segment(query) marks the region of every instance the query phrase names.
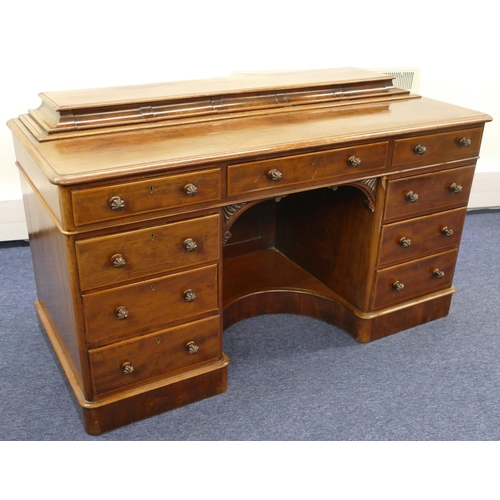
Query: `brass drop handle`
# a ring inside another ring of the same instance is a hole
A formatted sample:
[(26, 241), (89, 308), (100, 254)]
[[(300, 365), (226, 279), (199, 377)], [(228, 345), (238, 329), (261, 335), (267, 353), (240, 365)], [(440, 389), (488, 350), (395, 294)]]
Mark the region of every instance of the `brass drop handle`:
[(415, 146), (414, 149), (414, 153), (418, 155), (424, 155), (426, 152), (426, 147), (422, 145), (418, 144), (420, 145)]
[(464, 137), (459, 140), (459, 145), (460, 147), (464, 147), (466, 148), (470, 146), (472, 142), (473, 141), (469, 138)]
[(395, 281), (392, 285), (392, 288), (397, 291), (399, 292), (403, 290), (404, 289), (404, 285), (403, 283), (399, 281)]
[(121, 197), (117, 196), (112, 196), (108, 201), (108, 203), (111, 209), (115, 211), (119, 211), (123, 209), (125, 207), (125, 203), (123, 199)]
[(447, 227), (449, 226), (444, 226), (441, 231), (441, 234), (444, 236), (451, 237), (454, 233), (453, 229), (449, 228)]
[(124, 375), (128, 375), (132, 373), (134, 370), (134, 369), (131, 363), (127, 361), (128, 362), (124, 362), (121, 366), (122, 371)]
[(355, 156), (352, 156), (348, 158), (347, 162), (349, 166), (357, 168), (361, 163), (361, 159)]
[(183, 294), (184, 299), (188, 302), (193, 302), (196, 298), (196, 294), (190, 289), (188, 289), (184, 291)]
[(440, 279), (444, 277), (445, 273), (438, 268), (436, 268), (433, 272), (433, 276), (434, 276)]
[(269, 179), (275, 182), (279, 182), (280, 181), (282, 177), (282, 173), (276, 169), (272, 169), (268, 172), (267, 176)]
[(191, 252), (195, 251), (197, 248), (197, 243), (192, 238), (188, 238), (183, 242), (183, 246), (186, 251)]
[(198, 188), (193, 184), (191, 183), (184, 185), (184, 191), (187, 196), (193, 196), (197, 194), (197, 192)]
[(125, 320), (128, 317), (129, 313), (125, 306), (120, 306), (115, 309), (115, 314), (117, 318), (121, 320)]
[(199, 348), (199, 346), (193, 341), (191, 341), (186, 344), (186, 348), (189, 354), (195, 354), (198, 352)]
[(412, 191), (409, 191), (405, 196), (406, 201), (413, 203), (417, 202), (419, 198), (419, 195), (416, 193)]
[(116, 254), (111, 257), (111, 261), (113, 266), (118, 268), (123, 267), (126, 263), (125, 259), (124, 258), (121, 254)]
[(463, 188), (462, 187), (462, 186), (456, 183), (452, 183), (449, 187), (449, 191), (456, 194), (461, 193)]
[(411, 239), (404, 237), (402, 237), (399, 241), (399, 245), (400, 245), (404, 248), (406, 248), (410, 246), (411, 244)]

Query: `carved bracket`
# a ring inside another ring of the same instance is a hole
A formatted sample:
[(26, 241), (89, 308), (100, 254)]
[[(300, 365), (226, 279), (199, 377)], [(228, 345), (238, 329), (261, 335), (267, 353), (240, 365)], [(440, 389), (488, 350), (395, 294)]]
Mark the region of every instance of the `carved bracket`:
[[(359, 189), (366, 195), (366, 199), (367, 207), (373, 213), (375, 209), (376, 198), (376, 194), (377, 178), (372, 178), (354, 182), (343, 184), (355, 187)], [(330, 186), (330, 189), (337, 190), (339, 186), (335, 185), (336, 186)]]

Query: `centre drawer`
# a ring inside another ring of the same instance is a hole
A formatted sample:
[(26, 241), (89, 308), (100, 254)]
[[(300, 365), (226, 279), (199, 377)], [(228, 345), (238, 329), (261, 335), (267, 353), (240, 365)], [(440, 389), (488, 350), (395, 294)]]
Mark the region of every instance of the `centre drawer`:
[(381, 270), (376, 273), (375, 290), (373, 305), (374, 310), (391, 306), (450, 287), (452, 283), (458, 249), (446, 252)]
[(123, 232), (118, 234), (84, 239), (76, 242), (76, 250), (81, 290), (87, 290), (95, 287), (114, 284), (163, 272), (204, 263), (219, 259), (220, 237), (220, 226), (218, 214), (209, 216), (156, 226), (143, 229)]
[(448, 209), (463, 207), (467, 205), (472, 184), (475, 165), (457, 168), (395, 180), (388, 181), (387, 198), (385, 213), (385, 221), (390, 222)]
[(88, 350), (90, 360), (95, 394), (100, 394), (171, 373), (220, 359), (222, 355), (219, 331), (219, 315), (172, 328), (160, 331), (140, 337), (120, 342), (105, 347)]
[(218, 309), (218, 278), (217, 265), (212, 265), (203, 268), (176, 274), (161, 278), (144, 281), (107, 290), (83, 295), (83, 305), (85, 314), (87, 341), (90, 344), (152, 326)]
[(129, 216), (193, 205), (220, 199), (220, 169), (211, 169), (190, 172), (183, 174), (160, 177), (100, 187), (73, 190), (71, 194), (75, 226), (119, 219)]
[(373, 144), (353, 146), (351, 147), (281, 158), (277, 158), (228, 166), (227, 177), (227, 186), (228, 196), (262, 190), (275, 189), (282, 186), (291, 186), (302, 183), (312, 183), (332, 178), (338, 181), (355, 176), (362, 177), (383, 172), (386, 164), (387, 148), (387, 142), (381, 142)]

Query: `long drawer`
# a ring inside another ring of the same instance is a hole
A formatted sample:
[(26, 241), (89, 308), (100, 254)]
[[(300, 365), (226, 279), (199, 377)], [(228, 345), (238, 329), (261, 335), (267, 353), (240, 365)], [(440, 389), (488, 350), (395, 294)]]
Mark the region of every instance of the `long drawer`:
[(482, 127), (475, 127), (470, 129), (421, 135), (414, 137), (396, 140), (394, 145), (393, 162), (393, 166), (405, 166), (419, 164), (423, 164), (442, 163), (448, 161), (477, 157), (479, 153), (482, 135)]
[(100, 187), (73, 190), (71, 194), (74, 222), (77, 226), (118, 219), (134, 215), (187, 206), (213, 201), (220, 199), (221, 194), (219, 169), (211, 169), (189, 172), (185, 174), (166, 176)]
[(105, 285), (110, 285), (155, 274), (209, 262), (219, 258), (220, 238), (219, 215), (215, 215), (156, 226), (138, 230), (123, 232), (118, 234), (84, 239), (76, 242), (76, 251), (81, 289), (85, 290)]
[(461, 208), (435, 214), (386, 225), (382, 227), (381, 238), (381, 245), (378, 262), (380, 266), (387, 266), (418, 258), (428, 254), (441, 252), (458, 246), (461, 236), (467, 208)]
[(86, 324), (87, 342), (92, 343), (115, 337), (144, 328), (165, 323), (178, 319), (218, 309), (218, 281), (217, 264), (209, 266), (164, 277), (87, 294), (83, 296), (83, 304)]
[(451, 287), (458, 249), (449, 251), (407, 263), (377, 271), (376, 276), (373, 309), (379, 309), (395, 305), (402, 302)]
[(386, 164), (387, 150), (387, 141), (373, 144), (355, 146), (351, 147), (300, 155), (232, 165), (228, 165), (227, 176), (227, 191), (229, 196), (256, 191), (273, 189), (284, 186), (291, 186), (302, 183), (309, 183), (329, 179), (340, 181), (353, 175), (366, 176), (383, 172)]
[(221, 355), (221, 344), (219, 334), (219, 315), (173, 328), (156, 332), (151, 334), (99, 348), (89, 350), (89, 355), (95, 394), (100, 394), (178, 371), (219, 359)]
[(473, 179), (475, 166), (469, 166), (389, 181), (388, 185), (385, 218), (386, 222), (404, 219), (438, 211), (466, 206), (468, 201)]

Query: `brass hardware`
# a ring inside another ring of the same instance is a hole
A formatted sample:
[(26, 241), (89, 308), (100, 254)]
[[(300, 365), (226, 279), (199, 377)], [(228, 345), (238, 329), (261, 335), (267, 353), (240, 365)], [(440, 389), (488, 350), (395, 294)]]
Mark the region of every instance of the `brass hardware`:
[(184, 191), (187, 196), (193, 196), (197, 194), (197, 188), (194, 184), (190, 183), (184, 186)]
[(399, 245), (400, 245), (405, 248), (409, 247), (411, 244), (411, 239), (404, 237), (402, 237), (399, 241)]
[(190, 355), (191, 354), (195, 354), (198, 352), (199, 348), (199, 346), (193, 341), (191, 341), (186, 344), (186, 348)]
[(116, 196), (112, 196), (108, 201), (108, 203), (111, 209), (115, 211), (119, 211), (121, 210), (125, 207), (125, 203), (123, 199), (120, 198), (122, 197)]
[(121, 366), (122, 371), (124, 375), (132, 374), (131, 373), (135, 370), (130, 362), (124, 362)]
[(449, 228), (446, 226), (442, 228), (441, 233), (443, 235), (449, 237), (453, 235), (454, 233), (453, 229)]
[(361, 159), (355, 156), (352, 156), (348, 158), (347, 162), (349, 166), (357, 168), (361, 163)]
[(421, 145), (416, 145), (414, 149), (414, 153), (418, 155), (422, 155), (425, 154), (426, 150), (426, 147)]
[(418, 194), (412, 191), (409, 191), (405, 196), (406, 201), (412, 202), (413, 203), (417, 202), (419, 198)]
[(470, 138), (466, 138), (464, 137), (459, 140), (459, 145), (460, 147), (464, 147), (466, 148), (470, 146), (472, 142)]
[(188, 302), (193, 302), (196, 298), (196, 294), (190, 289), (188, 289), (184, 291), (183, 294), (184, 299)]
[(118, 268), (122, 267), (127, 263), (121, 254), (116, 254), (112, 256), (111, 259), (113, 266), (118, 267)]
[(121, 320), (125, 320), (128, 316), (129, 313), (127, 309), (123, 306), (119, 306), (119, 307), (115, 309), (115, 314), (117, 318)]
[(282, 173), (276, 169), (271, 169), (268, 173), (267, 175), (269, 179), (275, 182), (279, 182), (280, 181), (282, 177)]
[(452, 183), (449, 187), (449, 191), (457, 194), (462, 192), (462, 186), (458, 184), (454, 183)]
[(445, 273), (438, 268), (433, 271), (433, 276), (434, 276), (440, 279), (444, 277)]
[(183, 246), (186, 251), (191, 252), (195, 251), (197, 247), (197, 243), (191, 238), (187, 238), (183, 243)]
[(395, 281), (392, 285), (392, 288), (397, 291), (399, 292), (403, 290), (404, 289), (404, 285), (403, 283), (399, 281)]
[(155, 284), (151, 284), (151, 289), (154, 293), (155, 289)]
[(154, 186), (149, 186), (149, 190), (150, 194), (153, 194), (154, 190)]

